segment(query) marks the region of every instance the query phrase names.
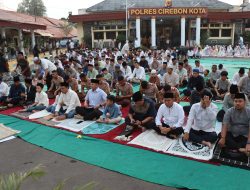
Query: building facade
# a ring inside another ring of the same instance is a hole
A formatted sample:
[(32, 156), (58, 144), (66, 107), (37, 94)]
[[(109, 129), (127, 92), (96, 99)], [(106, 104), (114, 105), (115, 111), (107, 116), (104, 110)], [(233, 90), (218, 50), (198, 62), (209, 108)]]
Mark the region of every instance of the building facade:
[(94, 47), (100, 47), (100, 45), (106, 47), (111, 47), (115, 40), (123, 38), (131, 40), (137, 40), (140, 46), (164, 48), (170, 46), (183, 46), (190, 47), (208, 44), (229, 44), (234, 45), (235, 42), (243, 32), (244, 27), (249, 21), (250, 15), (250, 11), (244, 11), (230, 12), (235, 8), (231, 5), (215, 0), (200, 1), (200, 0), (148, 0), (128, 0), (124, 1), (110, 0), (106, 0), (85, 10), (84, 14), (74, 15), (69, 15), (70, 21), (78, 23), (78, 35), (79, 41), (84, 41)]

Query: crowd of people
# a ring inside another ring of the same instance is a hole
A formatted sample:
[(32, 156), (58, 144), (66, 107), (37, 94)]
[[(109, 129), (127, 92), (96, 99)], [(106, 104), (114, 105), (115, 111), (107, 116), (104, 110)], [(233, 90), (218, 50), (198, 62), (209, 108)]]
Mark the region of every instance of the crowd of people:
[[(219, 139), (219, 144), (230, 152), (250, 155), (250, 133), (249, 129), (250, 119), (250, 109), (247, 104), (250, 97), (250, 70), (245, 74), (245, 68), (240, 68), (239, 72), (235, 73), (232, 79), (228, 79), (228, 73), (222, 65), (213, 65), (209, 68), (204, 68), (200, 60), (195, 60), (195, 67), (191, 67), (188, 60), (189, 55), (180, 55), (175, 49), (161, 50), (143, 50), (139, 48), (130, 48), (126, 47), (121, 50), (117, 49), (85, 49), (73, 48), (51, 59), (46, 58), (34, 57), (32, 66), (20, 51), (17, 55), (17, 67), (11, 73), (9, 66), (2, 53), (0, 55), (0, 102), (7, 107), (23, 106), (22, 112), (36, 112), (45, 109), (53, 114), (56, 120), (63, 120), (69, 118), (77, 118), (107, 123), (119, 123), (122, 118), (121, 108), (130, 106), (128, 115), (125, 119), (126, 129), (121, 135), (130, 136), (137, 127), (142, 130), (153, 129), (158, 133), (172, 139), (178, 138), (183, 134), (184, 140), (202, 144), (209, 147)], [(222, 132), (219, 136), (215, 131), (216, 119), (223, 122)], [(219, 110), (213, 101), (223, 101), (223, 109)], [(182, 107), (179, 103), (184, 100), (190, 102), (190, 106)], [(135, 92), (133, 86), (139, 86), (139, 91)], [(54, 100), (53, 104), (49, 105), (49, 99)], [(184, 123), (187, 116), (187, 124)]]
[(194, 58), (194, 57), (198, 58), (203, 57), (228, 57), (245, 58), (249, 58), (250, 56), (250, 47), (249, 49), (248, 45), (241, 45), (243, 46), (238, 45), (234, 47), (231, 45), (228, 46), (224, 45), (213, 45), (215, 46), (206, 45), (203, 49), (199, 47), (191, 48), (189, 49), (187, 53), (189, 58)]

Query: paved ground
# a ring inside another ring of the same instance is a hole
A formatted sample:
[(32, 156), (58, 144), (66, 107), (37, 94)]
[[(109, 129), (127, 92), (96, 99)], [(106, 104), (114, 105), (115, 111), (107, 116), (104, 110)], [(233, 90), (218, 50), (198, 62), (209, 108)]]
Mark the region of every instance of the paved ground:
[(56, 184), (65, 179), (69, 179), (64, 189), (67, 190), (71, 190), (75, 186), (82, 185), (86, 184), (90, 182), (95, 182), (99, 185), (94, 189), (107, 190), (173, 190), (170, 188), (146, 182), (139, 180), (114, 172), (80, 162), (53, 152), (48, 151), (39, 147), (35, 146), (25, 142), (20, 139), (16, 139), (11, 141), (3, 143), (0, 143), (0, 174), (7, 174), (15, 171), (26, 171), (40, 164), (45, 165), (45, 170), (47, 174), (37, 182), (29, 180), (22, 185), (22, 190), (51, 190)]

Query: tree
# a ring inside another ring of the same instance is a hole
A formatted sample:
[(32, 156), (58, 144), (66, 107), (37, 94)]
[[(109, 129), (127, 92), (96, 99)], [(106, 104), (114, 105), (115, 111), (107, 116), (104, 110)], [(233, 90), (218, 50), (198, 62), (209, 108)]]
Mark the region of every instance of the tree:
[(63, 20), (63, 22), (59, 24), (59, 27), (63, 32), (66, 38), (67, 36), (68, 38), (68, 36), (71, 32), (75, 26), (74, 24), (67, 21), (68, 20)]
[(23, 0), (22, 2), (18, 4), (17, 12), (21, 13), (25, 13), (30, 15), (39, 16), (45, 16), (46, 14), (46, 8), (42, 0)]

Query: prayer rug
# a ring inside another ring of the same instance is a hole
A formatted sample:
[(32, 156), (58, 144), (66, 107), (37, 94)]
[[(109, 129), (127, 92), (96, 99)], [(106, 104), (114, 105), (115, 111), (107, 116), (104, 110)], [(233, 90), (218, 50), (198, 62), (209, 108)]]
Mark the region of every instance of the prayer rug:
[(50, 115), (51, 113), (45, 110), (44, 110), (37, 112), (30, 115), (29, 118), (30, 119), (37, 119), (45, 117)]
[(97, 121), (86, 121), (78, 119), (67, 119), (63, 121), (56, 125), (55, 126), (55, 127), (61, 128), (74, 132), (79, 132), (86, 127), (87, 127), (92, 124), (96, 122)]
[(33, 113), (29, 112), (16, 112), (14, 113), (13, 113), (10, 115), (21, 119), (26, 119)]
[(0, 140), (0, 144), (1, 143), (12, 140), (16, 138), (15, 136), (11, 136)]
[(59, 123), (57, 122), (52, 121), (52, 118), (48, 119), (44, 118), (42, 118), (35, 120), (35, 121), (44, 125), (53, 127)]
[(96, 134), (103, 134), (107, 133), (112, 130), (116, 128), (125, 122), (124, 121), (123, 119), (119, 124), (112, 124), (98, 123), (94, 123), (88, 126), (83, 128), (82, 131), (83, 134), (93, 135)]
[(187, 141), (184, 141), (183, 138), (180, 138), (176, 140), (175, 141), (166, 152), (167, 153), (178, 156), (180, 156), (192, 158), (194, 159), (207, 161), (212, 159), (213, 157), (213, 153), (215, 146), (214, 144), (211, 149), (208, 147), (201, 144), (191, 142)]
[(4, 124), (0, 124), (0, 140), (2, 140), (12, 136), (20, 132), (21, 131), (14, 130), (10, 128), (5, 126)]
[(250, 157), (248, 157), (244, 154), (242, 153), (237, 155), (232, 153), (231, 154), (227, 152), (225, 148), (219, 148), (221, 147), (217, 144), (216, 148), (215, 149), (213, 157), (213, 161), (215, 161), (219, 162), (224, 165), (234, 166), (237, 167), (250, 170)]
[(127, 144), (131, 144), (140, 146), (155, 150), (155, 151), (159, 151), (166, 152), (166, 151), (172, 144), (172, 143), (176, 141), (165, 137), (158, 134), (153, 130), (148, 130), (142, 133), (130, 142)]

